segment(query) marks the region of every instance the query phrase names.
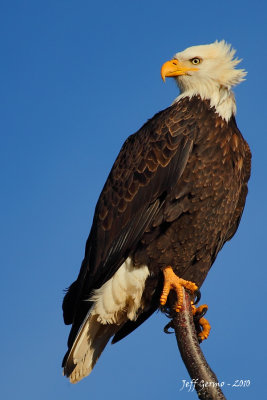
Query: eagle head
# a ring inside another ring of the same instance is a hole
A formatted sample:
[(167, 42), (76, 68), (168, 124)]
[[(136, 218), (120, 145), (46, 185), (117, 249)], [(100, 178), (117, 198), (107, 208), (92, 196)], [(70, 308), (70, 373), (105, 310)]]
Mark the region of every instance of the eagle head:
[(161, 75), (164, 82), (166, 77), (174, 77), (180, 89), (181, 94), (177, 99), (178, 101), (181, 97), (198, 95), (203, 99), (209, 99), (212, 106), (215, 106), (216, 110), (224, 119), (229, 120), (232, 114), (235, 114), (236, 109), (234, 97), (231, 88), (244, 80), (247, 72), (243, 69), (235, 69), (241, 60), (234, 57), (236, 52), (229, 44), (222, 40), (206, 45), (202, 45), (190, 47), (183, 51), (175, 54), (173, 59), (164, 63), (161, 69)]

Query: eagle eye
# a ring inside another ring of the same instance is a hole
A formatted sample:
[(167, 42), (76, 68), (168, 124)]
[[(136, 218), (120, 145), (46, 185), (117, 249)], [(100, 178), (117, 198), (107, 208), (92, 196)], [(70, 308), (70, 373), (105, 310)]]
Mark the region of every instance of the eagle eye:
[(201, 63), (201, 59), (197, 57), (194, 58), (190, 60), (193, 65), (196, 65)]

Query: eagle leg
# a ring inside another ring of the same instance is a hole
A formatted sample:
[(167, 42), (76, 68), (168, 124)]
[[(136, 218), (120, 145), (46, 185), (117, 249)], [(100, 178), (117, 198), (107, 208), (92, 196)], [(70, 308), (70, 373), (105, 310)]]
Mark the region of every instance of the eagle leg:
[(192, 312), (196, 329), (198, 336), (199, 341), (201, 342), (206, 339), (208, 338), (210, 331), (211, 327), (207, 319), (202, 317), (207, 313), (208, 307), (205, 303), (204, 305), (202, 305), (197, 308), (193, 305), (192, 306)]
[(171, 289), (175, 290), (175, 291), (177, 295), (177, 301), (174, 308), (177, 313), (181, 310), (183, 303), (183, 288), (187, 289), (192, 292), (195, 292), (198, 288), (195, 283), (183, 279), (178, 277), (173, 271), (172, 267), (168, 266), (163, 269), (164, 279), (164, 284), (162, 293), (160, 299), (160, 304), (165, 306), (170, 291)]

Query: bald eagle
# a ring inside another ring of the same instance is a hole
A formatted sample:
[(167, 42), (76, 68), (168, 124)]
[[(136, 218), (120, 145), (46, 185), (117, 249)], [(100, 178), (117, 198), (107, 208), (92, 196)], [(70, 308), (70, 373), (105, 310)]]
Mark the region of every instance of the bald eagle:
[(157, 114), (126, 140), (111, 170), (97, 203), (92, 226), (86, 245), (85, 254), (77, 280), (71, 284), (63, 300), (64, 323), (72, 325), (68, 341), (68, 350), (63, 360), (64, 373), (74, 384), (89, 374), (110, 338), (115, 342), (126, 336), (142, 323), (160, 307), (168, 304), (169, 290), (175, 290), (177, 294), (176, 311), (182, 308), (181, 290), (185, 287), (193, 292), (201, 286), (218, 253), (226, 242), (232, 238), (238, 227), (245, 203), (250, 172), (251, 155), (248, 145), (237, 127), (235, 117), (236, 105), (232, 87), (244, 79), (246, 71), (235, 68), (240, 61), (235, 56), (235, 52), (225, 41), (191, 47), (177, 54), (163, 65), (161, 71), (162, 78), (174, 77), (181, 92), (171, 106)]

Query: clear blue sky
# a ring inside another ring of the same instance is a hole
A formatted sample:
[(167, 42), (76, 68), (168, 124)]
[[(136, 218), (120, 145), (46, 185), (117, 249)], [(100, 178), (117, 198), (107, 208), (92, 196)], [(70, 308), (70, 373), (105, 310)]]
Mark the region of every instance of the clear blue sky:
[(250, 388), (226, 387), (225, 394), (232, 399), (261, 398), (266, 377), (266, 315), (264, 311), (266, 299), (266, 134), (266, 64), (266, 3), (262, 1), (189, 1), (99, 1), (1, 1), (0, 21), (1, 60), (0, 64), (1, 184), (1, 359), (0, 388), (1, 398), (16, 399), (126, 399), (164, 398), (194, 399), (197, 395), (180, 390), (183, 379), (189, 379), (178, 352), (174, 336), (162, 333), (167, 320), (165, 316), (157, 314), (125, 340), (114, 346), (108, 345), (90, 377), (73, 386), (62, 375), (60, 363), (65, 351), (69, 328), (63, 325), (61, 309), (63, 291), (77, 276), (97, 199), (114, 160), (124, 140), (158, 111), (168, 106), (177, 95), (177, 89), (170, 79), (164, 85), (159, 74), (161, 65), (175, 53), (191, 45), (210, 43), (217, 39), (224, 39), (233, 44), (239, 57), (243, 58), (242, 67), (248, 71), (247, 80), (235, 89), (238, 109), (237, 122), (253, 153), (253, 167), (246, 209), (238, 233), (219, 255), (202, 289), (202, 301), (209, 304), (208, 318), (212, 326), (210, 338), (202, 346), (207, 359), (220, 380), (233, 385), (236, 379), (251, 380)]

